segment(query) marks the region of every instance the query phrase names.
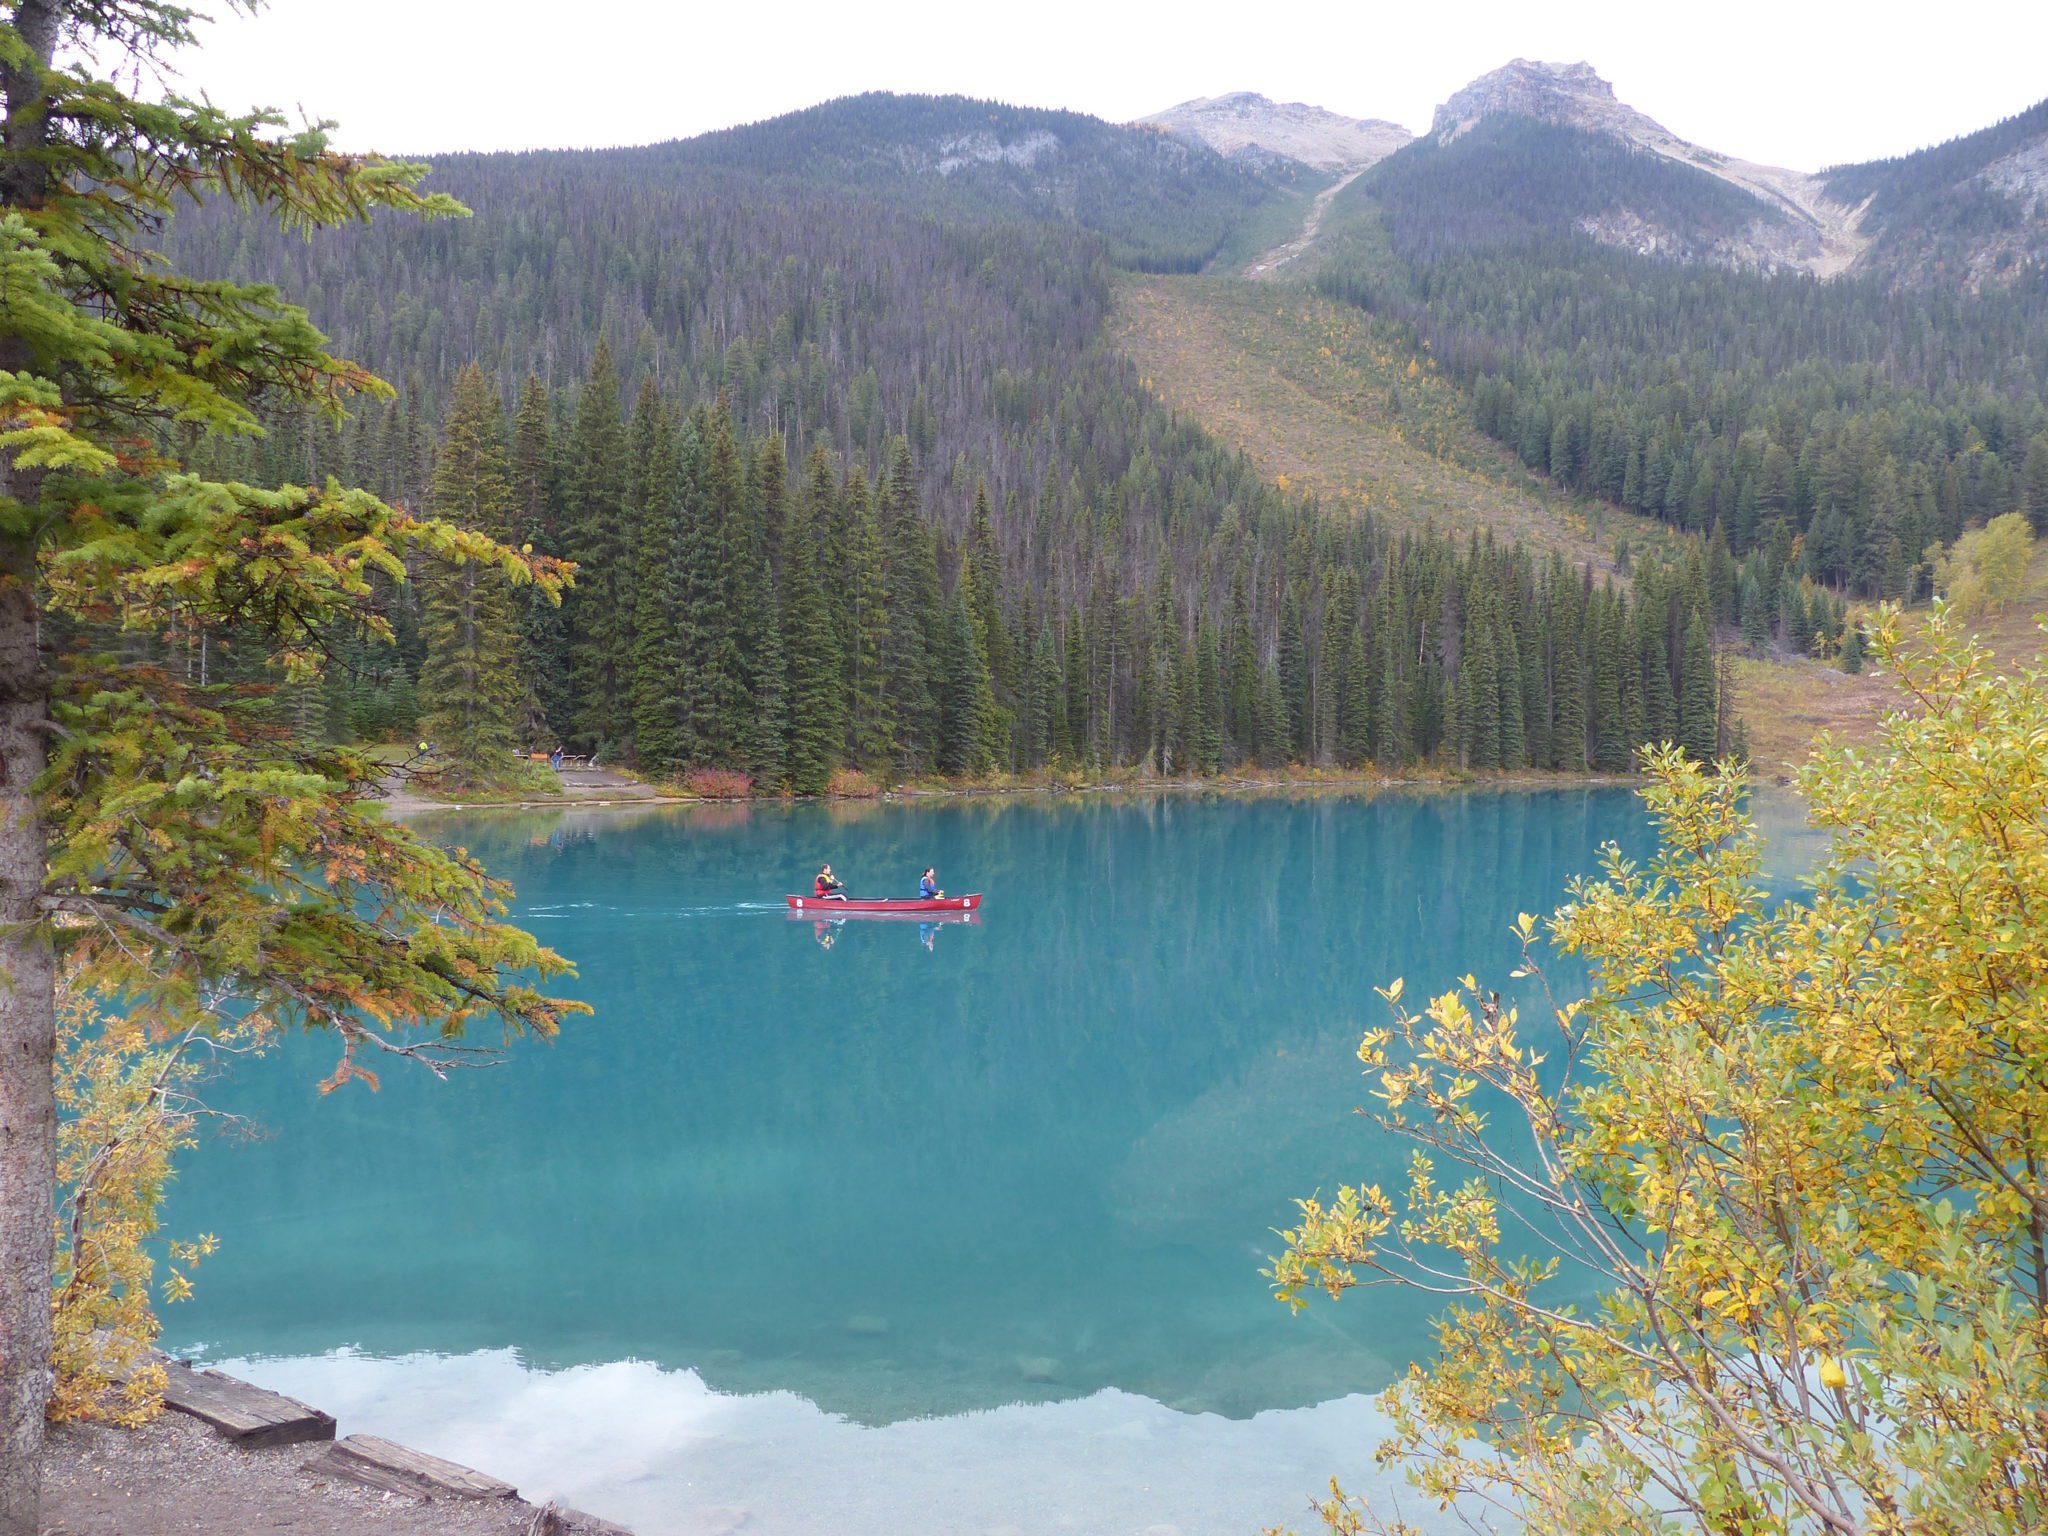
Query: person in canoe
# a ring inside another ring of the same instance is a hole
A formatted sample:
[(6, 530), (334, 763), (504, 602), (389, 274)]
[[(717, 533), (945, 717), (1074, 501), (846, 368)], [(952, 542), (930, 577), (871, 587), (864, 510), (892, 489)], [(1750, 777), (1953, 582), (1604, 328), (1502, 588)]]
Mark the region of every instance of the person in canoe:
[(937, 885), (934, 867), (927, 867), (920, 878), (919, 889), (919, 898), (927, 901), (943, 897), (944, 893)]
[(846, 901), (843, 884), (833, 875), (831, 867), (828, 862), (821, 869), (814, 881), (814, 895), (817, 900)]

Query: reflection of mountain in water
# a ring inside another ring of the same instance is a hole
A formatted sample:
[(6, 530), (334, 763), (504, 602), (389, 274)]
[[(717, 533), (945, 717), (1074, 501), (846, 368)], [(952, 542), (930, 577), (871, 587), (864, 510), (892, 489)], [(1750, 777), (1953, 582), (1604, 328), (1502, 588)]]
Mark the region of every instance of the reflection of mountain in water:
[[(240, 1354), (516, 1348), (542, 1367), (627, 1358), (697, 1368), (717, 1388), (792, 1391), (867, 1422), (1118, 1389), (1237, 1416), (1378, 1387), (1427, 1344), (1419, 1305), (1380, 1293), (1292, 1318), (1270, 1300), (1259, 1271), (1299, 1193), (1397, 1176), (1406, 1153), (1351, 1113), (1366, 1097), (1352, 1052), (1388, 978), (1433, 985), (1491, 958), (1505, 975), (1512, 914), (1547, 908), (1607, 835), (1643, 851), (1643, 818), (1626, 791), (1588, 791), (1250, 799), (1172, 797), (879, 808), (851, 820), (809, 807), (706, 818), (674, 811), (614, 822), (480, 817), (431, 823), (514, 881), (535, 929), (581, 964), (577, 990), (599, 1010), (551, 1048), (519, 1047), (502, 1066), (444, 1084), (394, 1069), (380, 1094), (313, 1095), (327, 1046), (304, 1041), (243, 1072), (222, 1097), (277, 1132), (253, 1146), (208, 1146), (175, 1193), (171, 1230), (216, 1230), (225, 1242), (171, 1333)], [(780, 898), (828, 857), (859, 894), (905, 894), (926, 862), (950, 885), (989, 893), (981, 925), (948, 929), (928, 952), (914, 926), (854, 925), (828, 952), (781, 915)]]

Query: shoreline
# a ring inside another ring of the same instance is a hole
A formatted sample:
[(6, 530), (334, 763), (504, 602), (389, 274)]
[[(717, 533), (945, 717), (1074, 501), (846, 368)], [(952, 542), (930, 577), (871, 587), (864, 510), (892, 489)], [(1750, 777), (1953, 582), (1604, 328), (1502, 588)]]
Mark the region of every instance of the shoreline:
[(708, 796), (661, 792), (637, 780), (621, 782), (646, 793), (582, 795), (479, 801), (435, 800), (393, 787), (380, 802), (391, 817), (469, 812), (889, 803), (1042, 795), (1205, 793), (1232, 794), (1279, 791), (1381, 792), (1525, 790), (1628, 787), (1642, 782), (1641, 775), (1622, 773), (1578, 774), (1527, 772), (1490, 774), (1293, 776), (1263, 777), (1221, 776), (1203, 779), (1110, 779), (950, 785), (912, 785), (860, 794)]
[(286, 1529), (308, 1536), (632, 1536), (628, 1528), (550, 1499), (536, 1504), (498, 1478), (368, 1433), (338, 1436), (335, 1416), (232, 1376), (158, 1356), (168, 1376), (162, 1406), (149, 1421), (129, 1428), (91, 1421), (47, 1425), (40, 1457), (43, 1481), (41, 1529), (49, 1536), (173, 1536), (200, 1529), (221, 1536), (253, 1536)]

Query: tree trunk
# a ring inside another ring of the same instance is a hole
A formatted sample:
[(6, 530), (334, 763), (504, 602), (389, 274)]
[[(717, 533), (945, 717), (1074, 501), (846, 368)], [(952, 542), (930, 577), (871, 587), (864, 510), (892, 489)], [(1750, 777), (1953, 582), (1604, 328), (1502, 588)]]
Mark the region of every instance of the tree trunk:
[[(0, 540), (0, 1536), (40, 1536), (40, 1452), (52, 1374), (51, 1300), (55, 1170), (55, 968), (40, 903), (47, 872), (46, 832), (33, 791), (46, 763), (50, 689), (39, 658), (37, 538), (29, 532)], [(52, 59), (64, 0), (18, 0), (12, 19), (25, 53), (0, 71), (6, 118), (0, 132), (0, 208), (35, 208), (44, 201), (48, 173), (41, 154), (50, 132), (42, 98), (43, 73)], [(33, 509), (41, 473), (22, 473), (0, 460), (0, 497)], [(0, 368), (17, 371), (30, 361), (23, 339), (0, 331)]]
[(37, 652), (34, 544), (26, 539), (0, 542), (0, 1536), (34, 1536), (39, 1527), (39, 1458), (51, 1373), (51, 1290), (55, 1170), (54, 1041), (54, 961), (39, 906), (46, 869), (45, 829), (32, 790), (45, 765), (48, 694)]

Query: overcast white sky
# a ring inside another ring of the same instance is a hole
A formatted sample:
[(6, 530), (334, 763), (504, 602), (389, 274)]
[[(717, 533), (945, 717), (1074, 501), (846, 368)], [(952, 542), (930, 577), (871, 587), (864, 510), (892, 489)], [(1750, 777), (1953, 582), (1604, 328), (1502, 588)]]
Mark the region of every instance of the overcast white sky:
[(1986, 125), (2048, 96), (2048, 0), (1958, 5), (1722, 0), (1670, 6), (1654, 0), (1456, 0), (1291, 0), (1171, 5), (1067, 0), (837, 0), (722, 0), (276, 0), (250, 19), (213, 0), (203, 48), (184, 64), (183, 88), (231, 107), (266, 105), (341, 121), (344, 146), (402, 152), (633, 144), (687, 136), (869, 89), (969, 94), (1126, 120), (1194, 96), (1244, 89), (1424, 129), (1435, 104), (1468, 80), (1516, 56), (1592, 62), (1623, 98), (1682, 136), (1729, 154), (1803, 169), (1903, 152)]

